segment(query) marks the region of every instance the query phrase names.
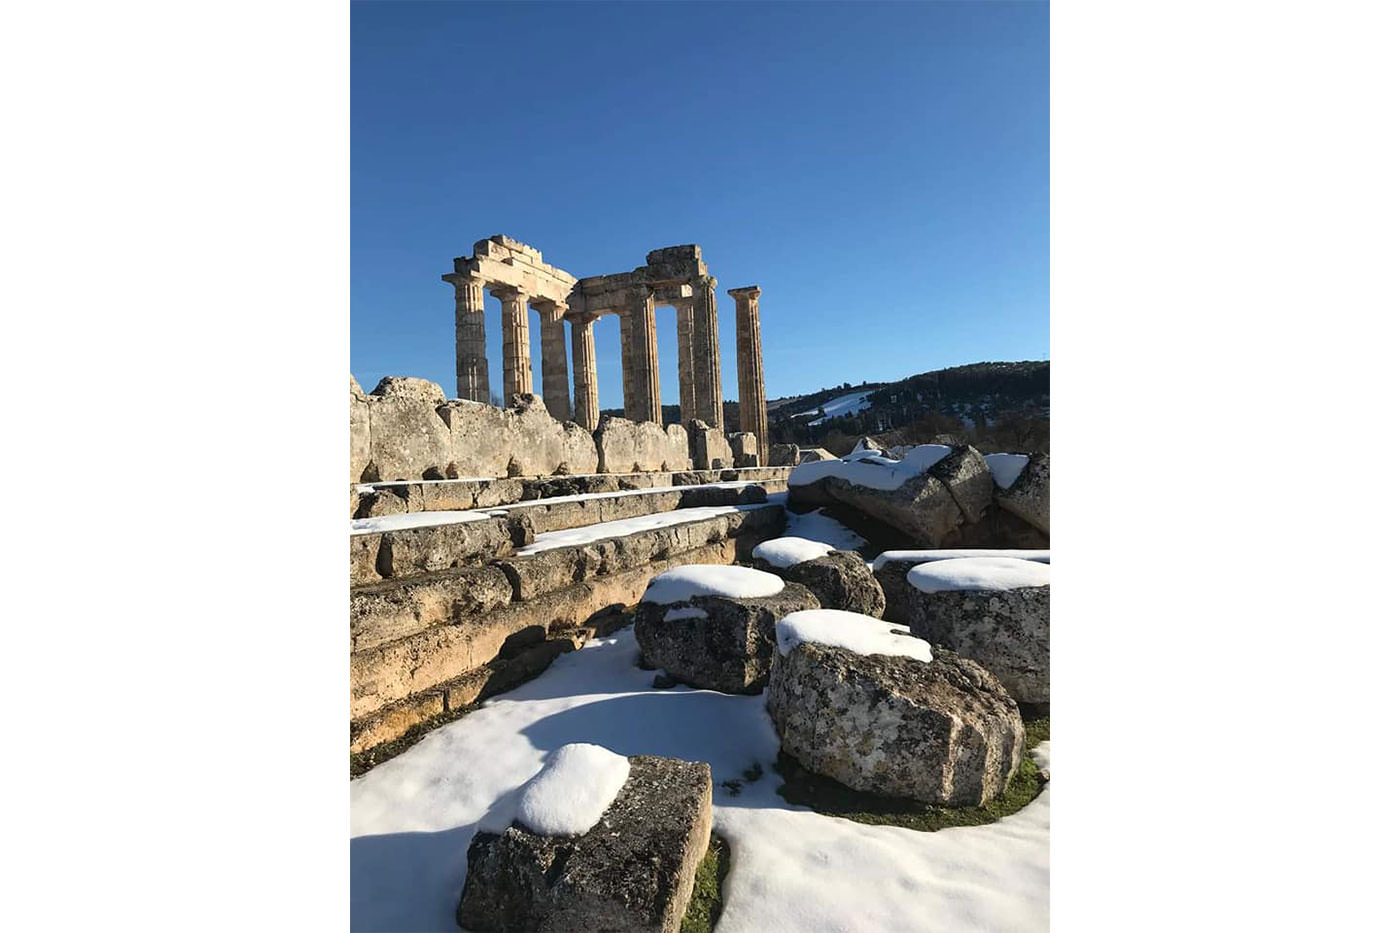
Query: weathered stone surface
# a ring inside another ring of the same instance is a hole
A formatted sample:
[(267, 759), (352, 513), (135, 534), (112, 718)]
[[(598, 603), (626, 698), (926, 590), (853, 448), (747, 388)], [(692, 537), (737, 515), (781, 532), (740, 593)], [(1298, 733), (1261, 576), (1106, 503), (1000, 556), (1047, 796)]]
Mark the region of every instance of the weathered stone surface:
[[(758, 694), (767, 682), (775, 645), (775, 623), (784, 615), (804, 609), (820, 608), (816, 597), (801, 584), (789, 583), (775, 596), (743, 599), (717, 596), (697, 596), (684, 603), (639, 603), (633, 629), (646, 662), (663, 669), (673, 678), (696, 687), (738, 694)], [(669, 611), (690, 608), (702, 610), (706, 617), (663, 620)]]
[(767, 705), (784, 750), (809, 770), (834, 779), (854, 789), (948, 806), (983, 805), (1001, 793), (1019, 766), (1024, 744), (1024, 728), (1014, 700), (985, 669), (947, 650), (934, 648), (932, 662), (884, 655), (860, 655), (846, 649), (807, 642), (775, 656)]
[(628, 779), (592, 830), (577, 837), (538, 836), (517, 822), (501, 834), (478, 831), (469, 848), (467, 874), (457, 913), (458, 924), (468, 931), (653, 931), (671, 933), (679, 929), (692, 893), (695, 871), (709, 844), (712, 788), (708, 764), (653, 756), (630, 756)]
[(702, 420), (692, 419), (686, 426), (689, 438), (690, 458), (696, 470), (715, 469), (726, 469), (733, 467), (733, 455), (729, 442), (721, 428), (712, 427)]
[(843, 610), (880, 618), (885, 610), (885, 597), (882, 587), (863, 559), (856, 552), (836, 550), (820, 557), (783, 567), (777, 567), (758, 557), (752, 562), (756, 568), (776, 574), (786, 580), (802, 584), (816, 596), (822, 608)]
[(800, 461), (800, 448), (795, 444), (772, 444), (769, 449), (768, 466), (796, 466)]
[[(451, 446), (448, 428), (437, 414), (433, 403), (410, 395), (398, 394), (377, 395), (373, 393), (365, 398), (369, 419), (369, 463), (363, 479), (380, 481), (418, 480), (433, 472), (444, 475), (451, 458)], [(427, 390), (416, 387), (393, 384), (387, 388), (391, 391)]]
[(946, 590), (929, 593), (910, 588), (909, 625), (916, 635), (973, 660), (992, 672), (1016, 701), (1025, 704), (1042, 704), (1050, 702), (1050, 586), (1046, 585), (999, 590)]
[(445, 394), (440, 386), (428, 380), (414, 377), (385, 376), (370, 394), (378, 397), (410, 399), (436, 405), (445, 401)]
[(452, 623), (467, 616), (490, 612), (508, 604), (513, 596), (511, 584), (502, 570), (494, 566), (463, 567), (409, 579), (389, 581), (352, 588), (350, 600), (351, 651), (365, 650), (437, 625)]
[(824, 448), (819, 447), (815, 448), (800, 448), (798, 462), (801, 463), (806, 463), (815, 461), (839, 459)]
[(351, 378), (350, 419), (350, 480), (352, 484), (365, 480), (365, 469), (370, 465), (371, 453), (369, 403), (352, 375)]
[(1013, 484), (1006, 490), (996, 490), (995, 497), (1001, 508), (1033, 526), (1048, 536), (1050, 531), (1050, 459), (1047, 453), (1035, 453), (1031, 458)]
[(376, 567), (379, 574), (386, 579), (442, 570), (474, 563), (509, 554), (518, 539), (523, 541), (518, 520), (514, 526), (507, 519), (485, 518), (474, 521), (382, 532)]
[(728, 435), (731, 450), (733, 466), (738, 467), (759, 467), (758, 446), (758, 437), (752, 432), (736, 432)]
[(928, 547), (939, 548), (960, 526), (976, 524), (991, 505), (994, 484), (985, 460), (975, 448), (965, 445), (956, 448), (923, 473), (916, 474), (894, 489), (884, 489), (853, 482), (839, 475), (824, 476), (814, 482), (789, 487), (789, 503), (794, 507), (817, 506), (837, 502), (848, 505), (889, 526), (904, 532)]
[(377, 567), (378, 554), (381, 543), (381, 534), (369, 534), (350, 537), (350, 575), (352, 584), (371, 582), (380, 579)]
[(593, 436), (597, 452), (597, 469), (604, 473), (626, 473), (686, 469), (690, 467), (687, 445), (678, 426), (663, 427), (651, 421), (636, 422), (612, 416), (603, 416)]

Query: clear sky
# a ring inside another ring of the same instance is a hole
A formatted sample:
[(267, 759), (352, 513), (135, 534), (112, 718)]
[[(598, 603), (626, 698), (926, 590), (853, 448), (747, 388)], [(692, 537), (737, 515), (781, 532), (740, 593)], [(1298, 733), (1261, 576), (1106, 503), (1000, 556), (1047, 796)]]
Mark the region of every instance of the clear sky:
[[(717, 282), (724, 398), (736, 398), (734, 306), (725, 289), (759, 284), (767, 394), (772, 399), (846, 382), (882, 381), (966, 362), (1049, 358), (1049, 6), (1034, 2), (688, 3), (549, 3), (359, 2), (352, 3), (351, 370), (367, 391), (384, 375), (421, 375), (455, 394), (453, 292), (439, 277), (478, 240), (500, 232), (539, 248), (547, 261), (579, 277), (632, 270), (656, 247), (697, 242)], [(622, 406), (618, 322), (610, 315), (596, 325), (601, 407)], [(657, 310), (663, 402), (678, 401), (674, 310)], [(487, 297), (487, 334), (493, 391), (501, 388), (499, 302)], [(532, 312), (534, 379), (540, 385), (538, 320)]]

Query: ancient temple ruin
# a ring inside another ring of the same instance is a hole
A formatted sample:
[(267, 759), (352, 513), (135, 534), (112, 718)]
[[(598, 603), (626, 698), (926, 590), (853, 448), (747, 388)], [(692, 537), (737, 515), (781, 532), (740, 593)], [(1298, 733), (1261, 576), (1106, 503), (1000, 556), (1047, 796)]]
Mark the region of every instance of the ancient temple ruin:
[[(646, 264), (631, 271), (579, 278), (544, 262), (539, 250), (499, 234), (476, 243), (471, 256), (455, 258), (453, 271), (441, 277), (455, 287), (457, 395), (463, 399), (489, 403), (490, 394), (485, 332), (485, 293), (498, 297), (502, 305), (503, 361), (502, 398), (533, 392), (528, 308), (536, 310), (541, 331), (543, 401), (552, 417), (574, 421), (591, 432), (599, 425), (599, 412), (594, 323), (606, 313), (620, 317), (625, 417), (632, 421), (663, 423), (656, 329), (656, 306), (676, 308), (681, 423), (698, 420), (718, 429), (724, 427), (715, 278), (710, 275), (698, 245), (670, 246), (647, 253)], [(728, 290), (736, 303), (741, 431), (755, 433), (760, 464), (767, 462), (766, 408), (758, 311), (758, 285)], [(569, 346), (572, 350), (573, 398), (569, 396)], [(570, 340), (565, 341), (565, 322), (569, 324)]]

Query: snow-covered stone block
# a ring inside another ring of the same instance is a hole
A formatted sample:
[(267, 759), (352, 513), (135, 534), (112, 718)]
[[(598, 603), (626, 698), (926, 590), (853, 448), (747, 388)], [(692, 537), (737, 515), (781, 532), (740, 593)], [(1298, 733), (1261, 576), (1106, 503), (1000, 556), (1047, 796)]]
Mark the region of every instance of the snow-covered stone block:
[(912, 636), (907, 628), (853, 613), (822, 610), (788, 615), (777, 623), (778, 644), (766, 703), (783, 748), (804, 767), (858, 790), (950, 806), (983, 805), (1001, 793), (1019, 766), (1024, 747), (1024, 729), (1015, 701), (989, 672), (973, 662)]
[(1029, 560), (990, 557), (953, 559), (918, 565), (907, 572), (910, 587), (909, 624), (915, 634), (975, 661), (993, 673), (1016, 701), (1025, 704), (1044, 704), (1050, 701), (1050, 607), (1049, 564)]
[[(457, 910), (458, 925), (469, 931), (530, 930), (545, 931), (621, 930), (672, 933), (680, 928), (693, 888), (695, 871), (708, 846), (711, 827), (711, 778), (708, 764), (646, 755), (622, 758), (592, 746), (566, 746), (551, 756), (542, 773), (522, 788), (517, 807), (505, 807), (483, 820), (469, 847), (466, 878)], [(570, 761), (556, 757), (574, 748)], [(492, 825), (514, 816), (507, 827)], [(626, 763), (625, 773), (615, 759)]]
[(1031, 456), (1009, 487), (997, 490), (995, 497), (1000, 507), (1048, 535), (1050, 531), (1050, 459), (1048, 454), (1037, 453)]
[[(836, 550), (827, 545), (816, 542), (805, 542), (811, 546), (804, 552), (814, 555), (801, 560), (790, 560), (794, 555), (787, 552), (799, 548), (781, 543), (805, 540), (785, 538), (765, 542), (754, 549), (753, 560), (756, 568), (770, 571), (788, 581), (802, 584), (814, 594), (823, 608), (842, 610), (878, 617), (885, 612), (885, 598), (883, 589), (863, 559), (856, 552)], [(776, 557), (778, 564), (771, 562)]]
[(637, 608), (634, 631), (646, 663), (663, 669), (674, 679), (697, 687), (731, 693), (753, 694), (761, 691), (768, 678), (774, 648), (776, 620), (789, 613), (820, 606), (816, 598), (806, 588), (753, 568), (698, 565), (688, 565), (671, 569), (653, 579)]

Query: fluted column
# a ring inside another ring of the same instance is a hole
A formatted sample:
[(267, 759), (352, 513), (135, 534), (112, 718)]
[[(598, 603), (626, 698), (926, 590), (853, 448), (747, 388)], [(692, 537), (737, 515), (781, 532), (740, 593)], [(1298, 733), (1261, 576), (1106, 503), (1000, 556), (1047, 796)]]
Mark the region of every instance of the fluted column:
[(681, 300), (675, 305), (677, 326), (677, 343), (681, 422), (684, 424), (695, 417), (693, 354), (693, 306), (690, 300)]
[(659, 371), (654, 301), (650, 290), (640, 288), (629, 294), (624, 321), (624, 389), (626, 418), (636, 422), (650, 421), (662, 424)]
[(486, 351), (484, 284), (482, 280), (455, 273), (442, 275), (442, 280), (453, 285), (455, 297), (456, 370), (457, 378), (456, 394), (458, 398), (488, 403), (490, 399), (489, 380), (489, 367)]
[(692, 322), (693, 326), (692, 349), (694, 386), (695, 416), (715, 427), (724, 428), (717, 312), (715, 296), (716, 278), (706, 275), (692, 281), (693, 299)]
[(573, 354), (574, 402), (574, 420), (589, 431), (596, 429), (600, 419), (598, 396), (594, 326), (596, 318), (574, 318), (570, 324)]
[(735, 299), (739, 394), (740, 431), (753, 433), (757, 436), (759, 465), (766, 465), (768, 452), (766, 404), (758, 307), (761, 290), (757, 285), (727, 291)]
[(509, 406), (512, 394), (528, 394), (533, 392), (533, 386), (530, 353), (528, 310), (528, 296), (517, 288), (500, 287), (492, 289), (492, 294), (502, 301), (503, 379), (503, 401)]
[(542, 392), (545, 405), (552, 416), (562, 421), (570, 420), (571, 414), (567, 350), (564, 328), (564, 315), (567, 305), (551, 302), (538, 304), (536, 308), (540, 318), (542, 362)]

